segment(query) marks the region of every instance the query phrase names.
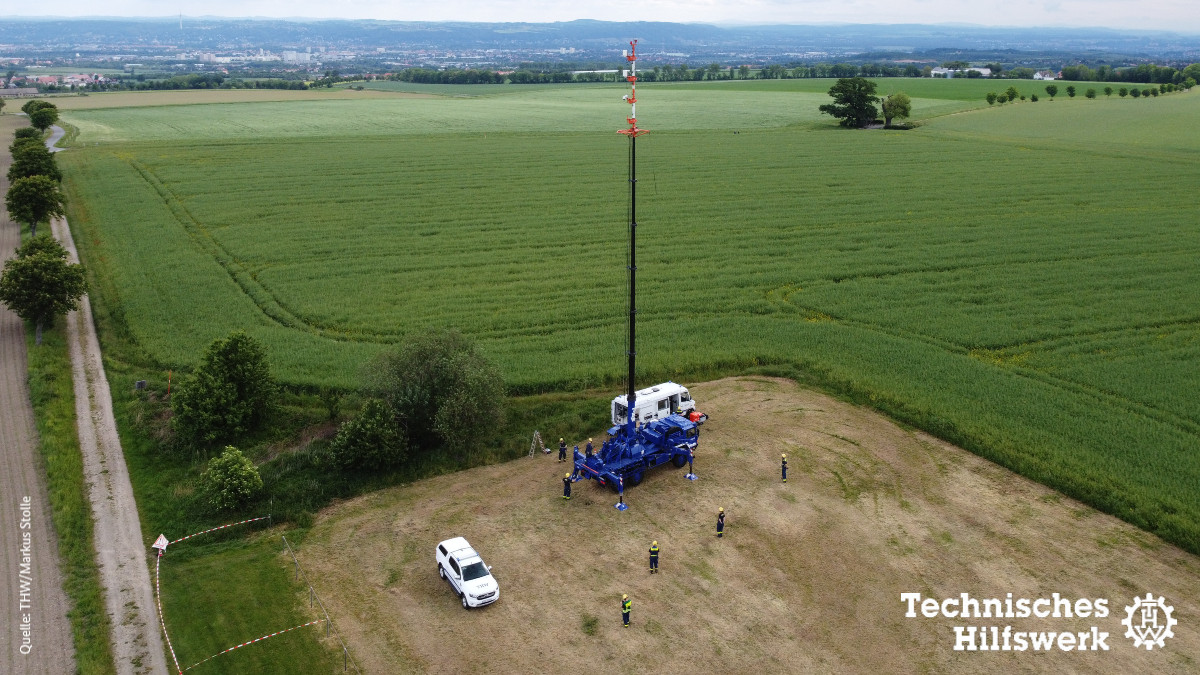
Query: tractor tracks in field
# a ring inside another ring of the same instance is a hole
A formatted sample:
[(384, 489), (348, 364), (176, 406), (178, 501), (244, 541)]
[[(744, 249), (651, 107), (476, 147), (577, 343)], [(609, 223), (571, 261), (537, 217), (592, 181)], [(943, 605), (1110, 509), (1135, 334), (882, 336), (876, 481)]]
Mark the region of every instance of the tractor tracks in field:
[[(1144, 417), (1190, 435), (1200, 435), (1200, 422), (1175, 412), (1141, 401), (1137, 401), (1117, 392), (1049, 373), (1043, 370), (1012, 364), (1004, 364), (1003, 369), (1017, 376), (1079, 396), (1084, 396), (1127, 413)], [(767, 291), (767, 297), (778, 307), (787, 306), (789, 311), (802, 315), (808, 320), (830, 322), (919, 343), (946, 352), (977, 359), (980, 351), (955, 342), (908, 330), (888, 327), (871, 322), (827, 315), (816, 308), (797, 303), (792, 297), (797, 289), (793, 286)], [(986, 351), (1008, 351), (1050, 345), (1058, 342), (1118, 334), (1131, 331), (1177, 327), (1200, 326), (1200, 318), (1183, 318), (1174, 320), (1071, 333), (1058, 334), (1044, 338), (986, 349)]]
[[(28, 367), (25, 322), (6, 307), (0, 307), (0, 536), (0, 571), (6, 588), (0, 594), (0, 625), (5, 626), (0, 641), (0, 672), (55, 675), (74, 672), (76, 668), (71, 630), (67, 615), (70, 603), (63, 587), (57, 536), (52, 520), (45, 467), (38, 449), (39, 441), (27, 379)], [(0, 262), (10, 257), (20, 244), (21, 227), (0, 214)], [(8, 182), (0, 173), (0, 190), (7, 191)], [(5, 153), (0, 169), (7, 169), (8, 160)]]

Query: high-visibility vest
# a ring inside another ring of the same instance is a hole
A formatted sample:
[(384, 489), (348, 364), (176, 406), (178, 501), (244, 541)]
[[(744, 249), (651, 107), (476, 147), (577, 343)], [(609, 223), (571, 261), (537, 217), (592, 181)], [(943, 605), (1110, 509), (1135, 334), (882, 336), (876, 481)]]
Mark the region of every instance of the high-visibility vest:
[(659, 547), (653, 545), (649, 550), (651, 558), (657, 558), (659, 553)]
[(631, 611), (631, 600), (625, 600), (622, 604), (622, 612), (627, 613)]

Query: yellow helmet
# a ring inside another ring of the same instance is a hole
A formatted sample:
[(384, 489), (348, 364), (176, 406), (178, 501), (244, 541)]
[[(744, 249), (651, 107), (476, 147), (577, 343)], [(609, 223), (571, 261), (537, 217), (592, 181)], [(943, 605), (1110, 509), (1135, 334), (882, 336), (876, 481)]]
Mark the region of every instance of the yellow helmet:
[(560, 442), (563, 442), (564, 440), (564, 438), (560, 437)]
[(592, 442), (593, 439), (589, 437), (588, 441), (591, 442)]
[(623, 600), (628, 598), (628, 596), (627, 594), (623, 594), (622, 598)]
[(719, 512), (723, 512), (724, 511), (723, 507), (719, 507)]
[(780, 457), (786, 459), (786, 453), (782, 453)]
[(564, 478), (568, 478), (570, 477), (570, 473), (565, 473), (564, 476)]
[(657, 546), (657, 542), (656, 540), (652, 542), (653, 547), (654, 546)]

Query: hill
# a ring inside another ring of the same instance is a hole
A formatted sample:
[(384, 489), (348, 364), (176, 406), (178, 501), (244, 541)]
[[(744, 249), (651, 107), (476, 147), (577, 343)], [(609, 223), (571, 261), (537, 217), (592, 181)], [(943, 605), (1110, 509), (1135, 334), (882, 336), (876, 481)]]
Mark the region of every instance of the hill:
[[(691, 387), (712, 418), (702, 434), (694, 484), (673, 469), (661, 469), (628, 494), (629, 512), (613, 510), (614, 495), (589, 483), (579, 484), (570, 503), (559, 499), (562, 466), (550, 454), (444, 476), (350, 500), (324, 511), (300, 549), (300, 558), (366, 672), (647, 672), (978, 672), (1015, 669), (1039, 672), (1194, 672), (1200, 659), (1200, 633), (1178, 629), (1161, 650), (1146, 651), (1124, 637), (1125, 606), (1149, 592), (1166, 597), (1182, 627), (1200, 613), (1200, 561), (1154, 537), (920, 432), (904, 429), (870, 412), (773, 378), (734, 378)], [(968, 623), (1023, 631), (1107, 631), (1109, 651), (987, 652), (953, 651), (955, 619), (906, 618), (902, 592), (937, 598), (1031, 598), (1108, 599), (1108, 617), (977, 619)], [(432, 552), (438, 540), (463, 534), (481, 551), (501, 584), (501, 599), (490, 607), (465, 613), (437, 573)], [(645, 552), (653, 538), (663, 547), (661, 575), (648, 575)], [(620, 628), (619, 600), (624, 592), (634, 601), (631, 630)], [(718, 505), (729, 513), (726, 538), (713, 537)], [(788, 452), (792, 480), (779, 482), (779, 453)]]

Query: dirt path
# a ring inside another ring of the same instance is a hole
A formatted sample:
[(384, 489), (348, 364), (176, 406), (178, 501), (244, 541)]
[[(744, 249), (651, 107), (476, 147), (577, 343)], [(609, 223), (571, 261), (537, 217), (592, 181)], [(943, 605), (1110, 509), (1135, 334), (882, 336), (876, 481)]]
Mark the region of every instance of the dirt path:
[[(0, 304), (0, 580), (0, 629), (0, 673), (58, 675), (75, 671), (72, 636), (67, 618), (69, 603), (63, 590), (56, 536), (51, 519), (45, 476), (37, 447), (38, 439), (27, 384), (27, 359), (24, 321)], [(0, 261), (8, 259), (20, 242), (20, 227), (8, 219), (6, 210), (0, 209)], [(0, 124), (0, 141), (7, 148), (15, 125), (7, 114)], [(0, 193), (8, 190), (6, 175), (10, 158), (5, 150), (0, 165)]]
[[(148, 550), (143, 539), (135, 501), (114, 420), (110, 391), (104, 370), (88, 297), (84, 296), (77, 311), (66, 317), (73, 373), (79, 436), (95, 526), (96, 555), (108, 613), (113, 626), (112, 645), (118, 674), (144, 673), (166, 674), (167, 667), (147, 560)], [(79, 259), (66, 220), (56, 218), (51, 229), (69, 252), (72, 262)]]
[[(711, 420), (703, 428), (694, 484), (672, 467), (657, 469), (627, 493), (628, 512), (614, 510), (615, 495), (588, 482), (577, 484), (571, 502), (560, 500), (563, 466), (545, 454), (375, 492), (325, 510), (297, 553), (364, 673), (440, 672), (773, 673), (985, 673), (990, 672), (1197, 673), (1200, 667), (1200, 560), (1132, 527), (925, 434), (900, 427), (879, 415), (774, 378), (733, 378), (690, 387)], [(1107, 616), (960, 618), (906, 616), (905, 592), (935, 599), (1054, 599), (1106, 599)], [(481, 552), (500, 582), (501, 598), (491, 607), (465, 612), (436, 571), (433, 552), (438, 540), (465, 535)], [(1013, 632), (1077, 633), (1106, 632), (1107, 651), (955, 651), (955, 626), (1012, 627)], [(1126, 607), (1149, 592), (1166, 598), (1178, 623), (1164, 647), (1148, 651), (1125, 637)], [(647, 550), (654, 539), (662, 546), (660, 575), (648, 575)], [(633, 600), (632, 627), (622, 629), (618, 605), (623, 592)], [(715, 515), (722, 505), (728, 514), (725, 539), (714, 537)], [(789, 454), (789, 483), (780, 481), (780, 453)]]

